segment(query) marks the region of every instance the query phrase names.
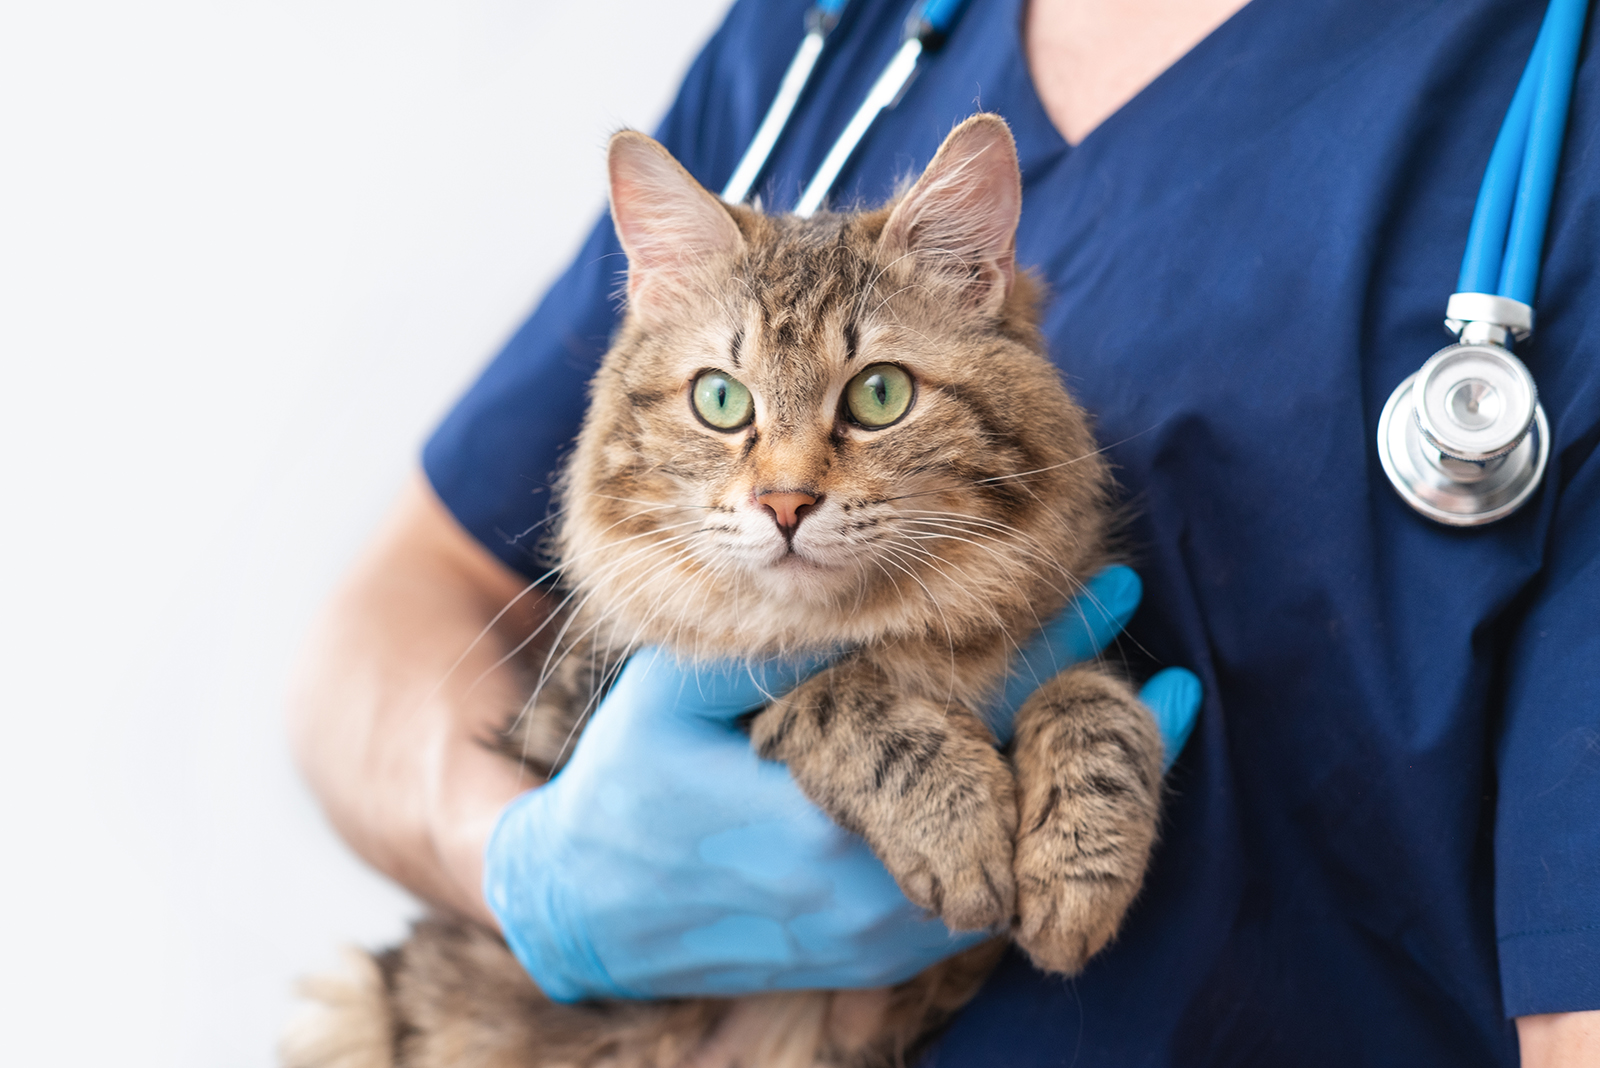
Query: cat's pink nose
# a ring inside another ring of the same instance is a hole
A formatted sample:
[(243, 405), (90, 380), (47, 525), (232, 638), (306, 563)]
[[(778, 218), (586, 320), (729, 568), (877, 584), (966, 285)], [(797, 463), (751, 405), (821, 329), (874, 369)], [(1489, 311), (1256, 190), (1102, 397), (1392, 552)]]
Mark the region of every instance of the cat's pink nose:
[(806, 492), (789, 490), (763, 493), (756, 496), (756, 502), (766, 508), (773, 516), (775, 521), (786, 537), (792, 537), (805, 513), (816, 505), (820, 497)]

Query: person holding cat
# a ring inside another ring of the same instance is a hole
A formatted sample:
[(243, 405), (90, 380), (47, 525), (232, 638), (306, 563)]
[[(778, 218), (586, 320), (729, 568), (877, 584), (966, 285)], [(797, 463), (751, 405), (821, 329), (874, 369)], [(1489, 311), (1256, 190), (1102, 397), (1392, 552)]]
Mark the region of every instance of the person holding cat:
[[(1600, 337), (1594, 249), (1600, 246), (1600, 176), (1593, 167), (1600, 85), (1592, 50), (1581, 68), (1546, 254), (1535, 360), (1553, 425), (1552, 477), (1525, 511), (1485, 531), (1448, 531), (1415, 517), (1389, 491), (1369, 441), (1383, 397), (1434, 346), (1441, 294), (1448, 294), (1488, 144), (1538, 27), (1538, 6), (1488, 0), (1449, 5), (1348, 1), (1313, 10), (1270, 0), (1127, 6), (1072, 0), (975, 0), (956, 35), (863, 143), (836, 187), (834, 202), (880, 203), (977, 102), (1012, 124), (1024, 182), (1015, 260), (1048, 285), (1043, 331), (1134, 506), (1129, 532), (1149, 594), (1130, 633), (1154, 663), (1192, 667), (1207, 701), (1193, 739), (1172, 771), (1161, 846), (1121, 935), (1069, 987), (1009, 958), (929, 1054), (929, 1063), (1096, 1064), (1596, 1063), (1600, 1004), (1600, 762), (1594, 758), (1600, 639), (1591, 619), (1600, 584), (1600, 369), (1583, 357)], [(550, 610), (538, 592), (523, 595), (544, 483), (574, 430), (585, 383), (614, 326), (615, 238), (604, 220), (568, 273), (429, 443), (420, 479), (334, 605), (296, 710), (298, 753), (337, 826), (369, 860), (430, 900), (497, 927), (481, 889), (484, 848), (503, 809), (525, 786), (513, 764), (475, 742), (501, 727), (518, 682), (488, 670)], [(804, 4), (742, 0), (691, 71), (659, 138), (705, 186), (719, 188), (750, 137), (800, 32)], [(759, 189), (771, 210), (789, 205), (897, 40), (902, 4), (852, 4)], [(888, 945), (862, 946), (862, 969), (827, 983), (872, 985)], [(595, 993), (578, 946), (564, 972), (574, 997)], [(738, 993), (712, 978), (664, 994)], [(497, 638), (451, 660), (488, 624)]]

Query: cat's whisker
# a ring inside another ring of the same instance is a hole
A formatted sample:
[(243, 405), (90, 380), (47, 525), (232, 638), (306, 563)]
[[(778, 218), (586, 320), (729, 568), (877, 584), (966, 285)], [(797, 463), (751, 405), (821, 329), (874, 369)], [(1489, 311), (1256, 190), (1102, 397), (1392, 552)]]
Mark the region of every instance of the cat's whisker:
[(880, 499), (877, 503), (890, 504), (932, 496), (970, 493), (970, 487), (978, 483), (969, 482), (961, 485), (955, 485), (943, 486), (931, 489), (898, 494)]
[(644, 505), (653, 510), (695, 509), (705, 511), (715, 511), (716, 507), (708, 505), (701, 505), (685, 502), (653, 502), (632, 498), (611, 495), (594, 492), (589, 495), (595, 498)]
[[(898, 526), (904, 531), (913, 531), (922, 536), (981, 537), (986, 547), (998, 552), (1004, 548), (1015, 556), (1024, 553), (1036, 553), (1041, 547), (1034, 540), (988, 529), (947, 520), (908, 520)], [(1038, 561), (1037, 565), (1066, 572), (1064, 565), (1055, 561)], [(1034, 561), (1027, 560), (1023, 562), (1035, 566)]]
[[(996, 613), (995, 623), (998, 633), (1011, 651), (1010, 661), (1008, 671), (1014, 671), (1023, 653), (1023, 646), (1013, 631), (1010, 621), (999, 619)], [(1038, 632), (1044, 629), (1045, 623), (1029, 605), (1028, 612), (1034, 623), (1033, 631)], [(1043, 678), (1035, 678), (1040, 685), (1055, 673), (1051, 673)]]
[[(1072, 589), (1064, 590), (1042, 578), (1029, 561), (1000, 551), (996, 547), (944, 532), (929, 531), (925, 533), (908, 535), (911, 541), (945, 540), (962, 542), (989, 554), (1003, 566), (1008, 578), (1014, 582), (1025, 603), (1030, 600), (1025, 596), (1027, 583), (1042, 583), (1064, 600), (1074, 596)], [(1058, 573), (1071, 584), (1077, 584), (1069, 572), (1057, 565)], [(956, 566), (960, 566), (946, 557), (940, 556), (936, 558)], [(931, 551), (922, 546), (923, 551)]]
[[(1069, 589), (1063, 590), (1052, 586), (1056, 593), (1068, 599), (1068, 607), (1077, 611), (1087, 630), (1092, 632), (1096, 625), (1090, 618), (1086, 602), (1099, 612), (1101, 623), (1112, 621), (1116, 617), (1086, 582), (1061, 565), (1055, 563), (1054, 568), (1066, 581)], [(1136, 639), (1120, 631), (1116, 640), (1129, 642), (1144, 655), (1154, 660), (1154, 655)], [(1025, 570), (1024, 573), (1038, 580), (1038, 574)], [(978, 544), (978, 548), (989, 548)]]
[[(531, 695), (518, 719), (534, 704), (549, 679), (553, 667), (567, 652), (561, 646), (572, 624), (599, 591), (593, 587), (586, 590), (580, 586), (568, 593), (536, 631), (507, 654), (500, 663), (504, 663), (520, 653), (551, 621), (561, 618), (563, 623), (553, 637)], [(637, 547), (617, 560), (609, 562), (594, 578), (599, 584), (639, 556), (692, 537), (692, 533)], [(568, 612), (568, 607), (576, 597), (581, 599)], [(474, 684), (482, 681), (485, 673)]]
[[(524, 704), (518, 718), (525, 716), (535, 707), (539, 695), (548, 680), (553, 664), (563, 658), (553, 655), (558, 651), (573, 620), (579, 617), (576, 609), (568, 618), (567, 622), (553, 644), (539, 681), (530, 697)], [(597, 687), (591, 691), (591, 697), (574, 721), (551, 766), (559, 767), (572, 743), (603, 694), (603, 688)], [(609, 620), (614, 618), (615, 612), (607, 611), (600, 613), (593, 623), (568, 641), (562, 655), (569, 655)], [(689, 550), (681, 549), (661, 566), (671, 566)], [(655, 543), (647, 548), (658, 552), (666, 547), (666, 543)], [(637, 644), (637, 633), (635, 639), (624, 647), (631, 649)], [(607, 640), (607, 651), (612, 647), (613, 638)], [(682, 537), (673, 541), (687, 540)]]
[[(968, 513), (955, 512), (946, 510), (897, 509), (896, 514), (902, 516), (927, 515), (942, 515), (948, 517), (979, 521), (980, 517), (973, 516)], [(927, 494), (906, 494), (896, 497), (886, 499), (885, 503), (896, 503)], [(1077, 529), (1069, 527), (1063, 532), (1075, 542), (1081, 541)], [(1002, 528), (1016, 532), (1020, 536), (1024, 536), (1016, 526), (1001, 524)], [(1046, 558), (1053, 556), (1052, 552), (1040, 545), (1042, 555)], [(1030, 495), (1039, 498), (1029, 490)]]
[[(667, 630), (667, 644), (672, 645), (678, 640), (678, 636), (686, 624), (689, 608), (698, 606), (696, 600), (689, 596), (683, 596), (679, 612)], [(702, 600), (707, 599), (715, 588), (722, 569), (715, 567), (711, 570), (698, 572), (694, 577), (698, 585)], [(634, 641), (638, 641), (638, 632), (636, 632)]]
[(649, 532), (658, 534), (681, 526), (696, 526), (695, 530), (658, 539), (637, 547), (619, 557), (605, 561), (599, 570), (583, 578), (577, 588), (588, 590), (590, 596), (600, 594), (618, 573), (642, 556), (671, 549), (675, 554), (670, 562), (674, 562), (691, 550), (694, 538), (699, 532), (699, 520), (676, 525)]
[[(544, 632), (549, 623), (562, 614), (578, 591), (575, 589), (554, 606), (544, 620), (527, 635), (508, 650), (497, 660), (481, 672), (468, 687), (466, 692), (470, 693), (495, 671), (504, 666), (516, 657)], [(661, 528), (657, 528), (621, 539), (603, 548), (610, 549), (644, 537), (680, 526), (697, 525), (700, 520), (693, 520)], [(621, 560), (614, 563), (613, 567), (621, 566), (642, 550), (634, 550), (634, 552), (624, 556)], [(502, 618), (505, 612), (511, 608), (509, 604), (495, 619)], [(541, 687), (547, 677), (547, 673), (541, 673), (540, 682)], [(533, 589), (533, 584), (527, 589)], [(461, 659), (468, 655), (464, 653)], [(482, 638), (481, 633), (478, 640)]]
[(999, 532), (993, 536), (1015, 539), (1035, 548), (1043, 548), (1042, 544), (1031, 534), (1015, 525), (985, 517), (956, 512), (916, 509), (896, 512), (903, 522), (920, 523), (950, 523), (968, 527), (975, 526), (990, 532)]
[[(968, 544), (974, 549), (987, 553), (1006, 568), (1007, 573), (1016, 573), (1035, 582), (1043, 581), (1037, 569), (1042, 565), (1057, 573), (1072, 585), (1081, 585), (1066, 567), (1044, 556), (1043, 547), (1034, 539), (1019, 532), (1013, 532), (1004, 537), (988, 530), (971, 528), (939, 518), (902, 520), (897, 535), (915, 542), (946, 540)], [(1025, 548), (1030, 551), (1030, 555), (1002, 551), (1002, 547)], [(1045, 584), (1062, 596), (1071, 596), (1070, 592)], [(981, 538), (987, 541), (974, 541), (973, 538)]]
[[(994, 543), (1008, 545), (1018, 549), (1036, 550), (1041, 548), (1037, 540), (1022, 532), (1002, 526), (966, 522), (961, 519), (929, 516), (905, 516), (895, 526), (900, 529), (912, 528), (923, 530), (959, 531), (970, 535), (983, 537)], [(1053, 566), (1060, 566), (1051, 561)]]
[(559, 517), (559, 507), (552, 507), (545, 516), (511, 537), (505, 539), (505, 544), (512, 546), (517, 546), (541, 527), (552, 522)]
[[(637, 647), (646, 628), (652, 625), (664, 609), (663, 602), (681, 591), (668, 587), (659, 591), (656, 598), (642, 615), (633, 635), (623, 647), (631, 649)], [(663, 570), (692, 554), (692, 547), (687, 547), (662, 565)], [(680, 622), (691, 601), (684, 597), (684, 604), (680, 607), (679, 618)], [(671, 636), (676, 632), (677, 622), (668, 631), (668, 640), (666, 644), (671, 644)]]
[[(1049, 556), (1047, 549), (1036, 537), (1014, 525), (961, 513), (913, 510), (898, 513), (898, 525), (924, 527), (935, 529), (953, 529), (977, 536), (981, 535), (999, 543), (1015, 543)], [(1063, 566), (1053, 560), (1048, 560), (1050, 565), (1058, 567)]]
[(953, 704), (957, 684), (956, 681), (958, 672), (954, 636), (955, 632), (939, 600), (917, 574), (915, 570), (891, 556), (888, 561), (904, 573), (923, 589), (929, 605), (933, 607), (941, 622), (946, 638), (950, 669), (949, 684), (946, 696), (946, 704)]
[[(568, 553), (562, 561), (536, 578), (503, 608), (491, 622), (490, 627), (519, 599), (533, 589), (538, 587), (568, 570), (588, 556), (596, 552), (605, 551), (638, 538), (646, 537), (659, 530), (673, 528), (657, 526), (629, 537), (597, 546), (587, 552)], [(608, 534), (618, 526), (642, 517), (646, 513), (636, 512), (621, 518), (601, 529), (600, 535)], [(488, 627), (478, 637), (478, 641), (488, 632)], [(685, 522), (699, 522), (699, 519)]]
[(1146, 429), (1127, 436), (1119, 440), (1073, 458), (1069, 460), (1023, 472), (993, 476), (989, 478), (978, 480), (977, 484), (981, 484), (1022, 477), (1043, 473), (1070, 466), (1102, 455), (1159, 428), (1161, 424), (1159, 421)]
[[(539, 588), (542, 580), (536, 580), (526, 585), (499, 610), (490, 619), (433, 685), (420, 701), (418, 706), (425, 706), (433, 700), (461, 666), (509, 612), (530, 593)], [(481, 681), (481, 677), (468, 688), (468, 693)]]
[(1149, 431), (1153, 427), (1111, 444), (1058, 463), (1016, 472), (1004, 473), (949, 486), (881, 498), (883, 502), (894, 502), (943, 493), (959, 492), (965, 487), (997, 484), (1004, 482), (1017, 482), (1024, 485), (1030, 484), (1025, 480), (1095, 458)]
[[(1041, 559), (1028, 561), (1030, 565), (1042, 563), (1049, 566), (1077, 585), (1083, 585), (1064, 565), (1048, 557), (1044, 552), (1044, 546), (1033, 536), (1010, 525), (987, 519), (958, 513), (910, 512), (904, 514), (903, 524), (915, 527), (925, 526), (933, 528), (930, 532), (945, 529), (955, 529), (974, 536), (987, 537), (997, 542), (1004, 542), (1015, 538), (1029, 548), (1040, 552)], [(1001, 534), (993, 533), (997, 529)]]
[[(945, 565), (953, 567), (970, 582), (972, 577), (968, 571), (957, 563), (936, 555), (924, 548), (903, 542), (898, 542), (884, 548), (888, 550), (920, 562), (933, 569), (946, 578), (954, 581), (948, 572), (943, 569)], [(1003, 629), (1007, 622), (993, 606), (987, 607), (990, 622)]]
[[(568, 560), (551, 568), (527, 584), (491, 617), (429, 690), (420, 703), (425, 705), (434, 698), (481, 643), (523, 599), (570, 566), (573, 561)], [(495, 663), (470, 684), (466, 692), (471, 693), (487, 676), (508, 661), (508, 656)], [(511, 655), (522, 648), (543, 629), (545, 622), (541, 624)], [(541, 524), (534, 524), (525, 534)]]

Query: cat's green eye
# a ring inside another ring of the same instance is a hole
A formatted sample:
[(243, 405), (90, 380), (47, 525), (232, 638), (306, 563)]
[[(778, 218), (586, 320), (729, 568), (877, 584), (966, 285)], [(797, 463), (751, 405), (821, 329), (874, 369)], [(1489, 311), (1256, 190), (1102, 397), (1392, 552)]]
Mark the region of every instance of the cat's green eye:
[(753, 399), (750, 392), (744, 385), (725, 373), (717, 370), (701, 372), (691, 386), (691, 400), (695, 412), (708, 426), (721, 431), (732, 431), (743, 427), (751, 421), (754, 411)]
[(844, 391), (845, 406), (851, 419), (863, 427), (878, 430), (901, 419), (912, 405), (915, 391), (911, 377), (904, 369), (892, 364), (878, 364), (867, 368), (851, 379)]

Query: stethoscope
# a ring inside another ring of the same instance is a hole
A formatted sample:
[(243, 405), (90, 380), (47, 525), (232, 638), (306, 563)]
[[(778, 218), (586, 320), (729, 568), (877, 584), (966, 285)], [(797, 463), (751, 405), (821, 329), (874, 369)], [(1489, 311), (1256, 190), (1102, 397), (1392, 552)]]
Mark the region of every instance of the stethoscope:
[[(1530, 336), (1542, 249), (1563, 141), (1588, 0), (1550, 0), (1537, 40), (1497, 136), (1475, 206), (1456, 294), (1447, 301), (1445, 325), (1459, 340), (1436, 353), (1393, 391), (1380, 416), (1376, 443), (1383, 469), (1403, 500), (1423, 516), (1452, 526), (1480, 526), (1510, 515), (1536, 491), (1548, 462), (1551, 432), (1531, 374), (1510, 348)], [(794, 213), (809, 217), (821, 206), (836, 178), (879, 113), (896, 105), (915, 72), (920, 57), (941, 47), (968, 0), (921, 0), (906, 22), (902, 43), (799, 196)], [(778, 93), (721, 195), (725, 201), (740, 203), (748, 195), (782, 133), (847, 0), (819, 0), (807, 14), (807, 32), (781, 81)]]

